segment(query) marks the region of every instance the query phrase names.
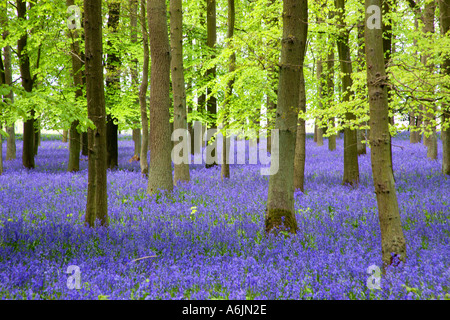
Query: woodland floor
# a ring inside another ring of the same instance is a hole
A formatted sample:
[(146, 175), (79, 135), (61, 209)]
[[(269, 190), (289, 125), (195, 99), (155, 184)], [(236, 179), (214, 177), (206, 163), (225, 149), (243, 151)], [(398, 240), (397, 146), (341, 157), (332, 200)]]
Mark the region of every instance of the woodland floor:
[[(176, 186), (171, 197), (146, 195), (147, 180), (140, 175), (138, 162), (128, 162), (134, 152), (131, 137), (122, 135), (119, 142), (119, 170), (108, 173), (108, 207), (111, 227), (90, 229), (83, 226), (87, 184), (87, 160), (82, 160), (80, 173), (67, 173), (68, 146), (50, 135), (42, 142), (36, 161), (36, 170), (28, 171), (21, 166), (22, 142), (17, 140), (17, 160), (4, 162), (4, 173), (0, 178), (0, 299), (437, 299), (450, 298), (450, 180), (441, 174), (441, 162), (426, 159), (426, 148), (421, 144), (411, 145), (406, 132), (393, 139), (393, 160), (400, 211), (407, 244), (407, 261), (381, 279), (381, 290), (367, 288), (368, 266), (381, 264), (380, 234), (375, 195), (371, 177), (370, 154), (359, 157), (361, 183), (357, 189), (341, 185), (343, 170), (343, 139), (337, 140), (337, 151), (329, 152), (326, 144), (318, 148), (308, 135), (307, 146), (305, 194), (295, 193), (295, 207), (299, 230), (296, 236), (264, 236), (264, 215), (268, 189), (268, 177), (261, 176), (258, 165), (231, 165), (231, 178), (223, 183), (220, 178), (220, 167), (206, 169), (200, 165), (191, 165), (191, 183)], [(68, 265), (77, 265), (81, 272), (81, 289), (67, 289)]]

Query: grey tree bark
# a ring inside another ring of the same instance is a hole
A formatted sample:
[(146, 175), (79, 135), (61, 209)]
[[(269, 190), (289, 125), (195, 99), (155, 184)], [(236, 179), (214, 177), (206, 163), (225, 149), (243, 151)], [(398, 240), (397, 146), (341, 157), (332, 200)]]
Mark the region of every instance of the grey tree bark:
[[(222, 181), (225, 179), (230, 178), (229, 153), (230, 152), (229, 143), (229, 138), (224, 134), (225, 140), (223, 146), (221, 172), (221, 177)], [(228, 0), (228, 20), (227, 39), (231, 41), (234, 35), (235, 19), (235, 0)], [(228, 99), (232, 96), (232, 92), (234, 81), (232, 78), (228, 83), (226, 95), (223, 107), (226, 113), (228, 109)], [(230, 57), (229, 66), (229, 71), (231, 74), (235, 69), (236, 55), (234, 51)], [(228, 127), (228, 118), (226, 117), (223, 125), (225, 129)], [(232, 47), (230, 43), (227, 44), (230, 49)]]
[(147, 25), (146, 14), (146, 0), (141, 0), (141, 5), (140, 20), (142, 31), (142, 38), (144, 55), (143, 58), (143, 68), (142, 79), (139, 91), (139, 99), (141, 116), (142, 130), (142, 140), (140, 154), (140, 167), (142, 175), (147, 176), (148, 174), (148, 157), (147, 157), (149, 146), (149, 130), (148, 111), (146, 99), (148, 84), (149, 62), (149, 54)]
[[(389, 119), (387, 87), (387, 77), (386, 75), (382, 41), (383, 43), (382, 30), (377, 28), (369, 29), (366, 23), (365, 32), (367, 75), (367, 81), (369, 93), (371, 142), (371, 151), (372, 171), (376, 196), (377, 200), (381, 233), (382, 258), (383, 262), (383, 271), (386, 271), (386, 267), (394, 263), (394, 256), (403, 261), (406, 261), (406, 245), (403, 233), (397, 199), (395, 185), (390, 159), (390, 146)], [(370, 5), (381, 6), (381, 0), (365, 0), (366, 16), (366, 21), (371, 15), (366, 11)]]
[[(174, 120), (173, 124), (174, 130), (182, 129), (186, 132), (181, 143), (185, 144), (186, 147), (190, 142), (188, 138), (188, 132), (186, 102), (186, 95), (183, 60), (183, 35), (182, 0), (170, 0), (170, 31), (171, 35), (170, 39), (171, 51), (171, 65), (172, 81), (174, 108)], [(174, 186), (180, 181), (188, 182), (190, 180), (189, 163), (183, 163), (174, 165)], [(183, 158), (190, 158), (190, 153), (186, 154), (179, 154)], [(181, 153), (188, 152), (187, 148), (183, 148)]]
[(279, 130), (279, 168), (277, 172), (270, 176), (266, 217), (265, 218), (265, 229), (267, 234), (277, 227), (286, 229), (293, 234), (298, 230), (294, 209), (294, 162), (295, 156), (298, 116), (300, 104), (300, 96), (301, 78), (306, 47), (308, 24), (308, 0), (283, 0), (283, 28), (281, 58), (278, 91), (278, 99), (275, 128)]
[[(83, 64), (79, 57), (81, 52), (80, 48), (78, 31), (75, 29), (73, 30), (69, 30), (69, 40), (71, 44), (72, 75), (73, 79), (73, 83), (76, 88), (75, 95), (76, 100), (82, 98), (83, 94), (82, 89), (83, 85), (82, 76), (82, 68)], [(69, 151), (68, 172), (75, 172), (79, 171), (80, 145), (80, 139), (81, 135), (78, 131), (77, 126), (79, 125), (79, 121), (77, 120), (72, 123), (70, 129)], [(69, 6), (74, 5), (75, 1), (73, 0), (66, 0), (66, 5)]]
[[(130, 33), (131, 42), (135, 44), (137, 41), (138, 31), (137, 27), (138, 13), (138, 0), (129, 0), (129, 6), (131, 34)], [(133, 160), (140, 160), (141, 144), (141, 128), (136, 128), (132, 130), (132, 137), (134, 144)], [(130, 69), (132, 83), (134, 88), (138, 89), (139, 84), (137, 68), (138, 64), (138, 60), (136, 56), (132, 61), (132, 65)], [(139, 106), (139, 98), (137, 98), (134, 105)], [(136, 126), (139, 122), (137, 119), (134, 123)]]
[(170, 104), (170, 49), (168, 36), (167, 15), (165, 0), (154, 0), (147, 3), (148, 19), (149, 37), (151, 57), (150, 98), (150, 160), (148, 186), (147, 193), (151, 195), (156, 193), (159, 190), (172, 191), (173, 187), (171, 152), (172, 148), (170, 126), (170, 114), (169, 110)]

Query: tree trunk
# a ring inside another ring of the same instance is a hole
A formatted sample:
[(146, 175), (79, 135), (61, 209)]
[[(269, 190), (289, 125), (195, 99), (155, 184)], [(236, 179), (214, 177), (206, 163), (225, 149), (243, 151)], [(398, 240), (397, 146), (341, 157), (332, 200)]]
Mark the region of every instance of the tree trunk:
[[(22, 162), (25, 168), (30, 169), (35, 168), (34, 149), (34, 120), (35, 112), (33, 107), (25, 120), (24, 118), (23, 141), (23, 147)], [(33, 87), (33, 80), (31, 76), (29, 56), (26, 51), (27, 47), (27, 30), (20, 38), (19, 37), (17, 48), (22, 85), (26, 92), (31, 92)], [(16, 6), (19, 20), (20, 19), (26, 20), (26, 2), (22, 0), (16, 0)]]
[(170, 51), (167, 22), (166, 7), (164, 0), (156, 0), (147, 2), (148, 14), (148, 27), (151, 31), (149, 35), (151, 58), (150, 95), (150, 158), (149, 179), (147, 193), (151, 195), (160, 190), (172, 191), (173, 187), (171, 152), (172, 148), (170, 126), (170, 114), (169, 110), (170, 104)]
[(294, 165), (298, 116), (300, 105), (300, 90), (304, 58), (306, 49), (308, 12), (307, 0), (283, 0), (283, 31), (280, 70), (278, 92), (278, 101), (275, 128), (279, 130), (279, 153), (272, 144), (272, 157), (279, 156), (279, 169), (276, 173), (272, 172), (269, 178), (269, 186), (266, 217), (265, 218), (265, 229), (267, 234), (277, 227), (286, 229), (293, 234), (298, 230), (294, 207)]
[[(334, 52), (334, 42), (330, 36), (328, 40), (329, 44), (327, 63), (327, 71), (326, 75), (327, 87), (326, 91), (328, 107), (329, 107), (333, 104), (334, 96), (334, 61), (335, 57)], [(334, 134), (328, 137), (328, 150), (333, 152), (336, 148), (336, 135)], [(330, 126), (334, 128), (335, 124), (335, 119), (336, 118), (332, 117), (328, 120), (330, 121)], [(330, 13), (330, 18), (334, 17)]]
[(68, 141), (68, 135), (69, 131), (67, 130), (63, 130), (62, 138), (62, 142), (65, 143), (69, 142)]
[[(213, 50), (215, 49), (216, 41), (217, 37), (216, 26), (216, 0), (207, 0), (207, 46)], [(208, 129), (217, 129), (216, 119), (217, 113), (217, 100), (215, 96), (211, 95), (212, 89), (209, 85), (207, 91), (208, 89), (207, 108), (208, 114), (212, 115), (213, 119), (214, 119), (212, 123), (208, 124)], [(206, 142), (212, 147), (211, 158), (212, 163), (207, 163), (205, 168), (209, 168), (217, 165), (218, 163), (216, 151), (215, 145), (216, 146), (218, 141), (215, 140)], [(216, 77), (216, 66), (207, 70), (206, 75), (208, 81), (213, 81)], [(215, 58), (214, 54), (211, 58)]]
[(95, 126), (95, 129), (88, 129), (88, 142), (89, 146), (88, 163), (88, 189), (85, 222), (86, 225), (93, 227), (97, 218), (102, 226), (108, 226), (107, 191), (106, 138), (106, 126), (105, 119), (106, 115), (104, 93), (102, 55), (102, 0), (84, 0), (84, 20), (85, 42), (85, 60), (86, 88), (88, 116)]
[[(84, 156), (88, 156), (88, 132), (82, 132), (81, 135), (81, 154)], [(82, 85), (85, 86), (85, 83)]]
[[(450, 128), (442, 130), (443, 154), (442, 170), (444, 175), (450, 175)], [(450, 0), (439, 0), (441, 34), (447, 36), (450, 29)], [(442, 103), (442, 122), (450, 122), (450, 105), (447, 103)], [(450, 57), (446, 56), (442, 65), (442, 72), (450, 76)], [(447, 86), (446, 90), (450, 90), (449, 86)]]
[(140, 154), (140, 166), (142, 175), (147, 176), (148, 174), (148, 159), (147, 157), (149, 145), (149, 126), (146, 97), (147, 93), (148, 83), (149, 61), (148, 34), (146, 24), (146, 0), (141, 0), (141, 4), (140, 21), (142, 30), (143, 44), (144, 57), (143, 64), (143, 72), (142, 79), (139, 91), (139, 99), (141, 116), (142, 128), (142, 140)]
[[(106, 126), (107, 135), (106, 137), (107, 153), (106, 157), (107, 161), (107, 167), (112, 170), (117, 169), (118, 165), (118, 124), (115, 123), (115, 118), (112, 114), (111, 110), (116, 102), (116, 98), (119, 94), (120, 90), (120, 72), (119, 67), (121, 62), (118, 52), (114, 47), (112, 41), (108, 39), (107, 65), (106, 66), (107, 71), (106, 84), (106, 94), (107, 104), (110, 109), (107, 115)], [(110, 1), (108, 4), (108, 23), (109, 37), (113, 37), (117, 32), (120, 15), (120, 2), (116, 1)]]
[[(230, 178), (229, 155), (230, 150), (229, 146), (230, 140), (224, 133), (225, 140), (223, 146), (222, 156), (221, 175), (222, 180)], [(230, 42), (234, 35), (235, 17), (235, 0), (228, 0), (228, 18), (227, 25), (228, 23), (227, 38)], [(228, 101), (232, 95), (232, 91), (234, 82), (234, 79), (231, 79), (228, 83), (223, 109), (227, 115), (228, 111)], [(229, 73), (235, 72), (236, 55), (234, 51), (230, 57), (229, 66)], [(223, 126), (225, 132), (229, 125), (229, 121), (226, 114)], [(231, 48), (232, 46), (228, 41), (228, 47)]]
[[(3, 62), (3, 58), (0, 49), (0, 87), (6, 83), (5, 70), (4, 64)], [(3, 171), (3, 136), (1, 132), (0, 133), (0, 175), (2, 175)], [(3, 26), (3, 19), (5, 19), (3, 10), (1, 10), (0, 13), (0, 26), (4, 27)], [(3, 129), (3, 125), (1, 121), (0, 123), (0, 131), (4, 130)], [(3, 111), (1, 108), (0, 111), (0, 119), (2, 116)], [(2, 96), (0, 94), (0, 99), (2, 99)], [(3, 96), (4, 99), (6, 97), (4, 96)]]
[[(14, 123), (11, 124), (7, 124), (6, 131), (9, 135), (7, 139), (6, 161), (16, 159), (16, 151), (15, 130)], [(4, 57), (5, 84), (10, 86), (13, 84), (12, 79), (11, 55), (11, 47), (9, 46), (3, 47)], [(11, 89), (7, 97), (11, 106), (14, 102), (14, 94)], [(6, 39), (9, 33), (5, 30), (3, 33), (3, 39)]]
[[(420, 113), (414, 112), (412, 109), (409, 114), (409, 119), (410, 119), (409, 123), (410, 133), (410, 143), (419, 143), (421, 140), (421, 136), (420, 131), (415, 131), (420, 129), (422, 124), (422, 117)], [(418, 20), (417, 16), (415, 16), (414, 21), (415, 32), (419, 32), (418, 28)], [(417, 40), (415, 39), (414, 38), (413, 43), (414, 47), (417, 47)], [(417, 51), (415, 53), (417, 56)]]
[[(83, 88), (82, 73), (82, 62), (79, 58), (81, 53), (80, 46), (78, 38), (79, 37), (78, 33), (76, 29), (72, 30), (69, 30), (69, 39), (75, 39), (71, 44), (72, 72), (73, 81), (76, 88), (75, 95), (76, 100), (83, 98), (82, 86)], [(80, 145), (80, 134), (77, 128), (79, 124), (79, 120), (75, 120), (77, 121), (72, 122), (70, 129), (69, 152), (68, 172), (75, 172), (79, 171)], [(74, 5), (75, 0), (66, 0), (67, 7), (68, 6)]]
[[(429, 112), (424, 112), (424, 130), (429, 136), (425, 134), (424, 139), (424, 143), (427, 147), (427, 157), (434, 160), (437, 160), (437, 141), (436, 126), (432, 125), (432, 123), (435, 119), (435, 113), (437, 107), (433, 106), (433, 111)], [(435, 31), (434, 25), (435, 7), (435, 2), (427, 2), (425, 6), (423, 14), (423, 18), (424, 26), (422, 30), (425, 37), (430, 37), (430, 33), (434, 33)], [(430, 54), (426, 55), (422, 55), (421, 60), (425, 68), (427, 68), (431, 74), (434, 69), (434, 65), (430, 64), (429, 63)], [(429, 109), (425, 106), (424, 104), (424, 109)]]
[[(364, 21), (360, 21), (359, 25), (358, 26), (358, 47), (357, 68), (358, 72), (360, 72), (364, 70)], [(362, 155), (367, 153), (366, 147), (366, 143), (361, 142), (365, 140), (365, 130), (363, 129), (357, 129), (357, 152), (358, 156)], [(366, 97), (366, 95), (364, 92), (364, 97)], [(364, 125), (366, 124), (365, 122)]]
[[(131, 43), (137, 44), (137, 18), (138, 0), (129, 0), (130, 26), (131, 31), (130, 33)], [(141, 141), (141, 128), (137, 128), (132, 130), (132, 138), (134, 143), (134, 147), (133, 158), (140, 161)], [(134, 57), (131, 62), (131, 66), (130, 69), (132, 85), (135, 90), (139, 90), (138, 87), (139, 83), (138, 78), (137, 65), (138, 67), (138, 61), (136, 57)], [(137, 98), (135, 102), (135, 106), (139, 106), (139, 98)], [(134, 121), (134, 125), (140, 124), (138, 120)]]
[[(406, 245), (402, 229), (396, 193), (395, 184), (390, 161), (390, 147), (389, 118), (387, 88), (387, 76), (386, 76), (382, 42), (382, 29), (369, 29), (366, 24), (365, 32), (366, 46), (367, 79), (369, 94), (371, 139), (371, 156), (373, 177), (378, 207), (380, 224), (383, 267), (384, 272), (386, 266), (393, 264), (395, 256), (404, 262), (406, 258)], [(366, 0), (365, 4), (366, 10), (366, 22), (371, 13), (367, 13), (367, 8), (372, 5), (381, 6), (381, 0)]]
[[(305, 120), (299, 117), (297, 123), (296, 144), (295, 148), (294, 171), (294, 190), (299, 190), (304, 193), (304, 177), (306, 154), (306, 131)], [(300, 73), (299, 101), (299, 110), (306, 113), (306, 95), (304, 74), (302, 69)]]
[[(323, 84), (324, 80), (323, 67), (323, 63), (322, 59), (319, 54), (319, 57), (317, 61), (317, 71), (318, 89), (319, 109), (323, 108), (322, 98), (323, 100)], [(323, 146), (323, 130), (321, 127), (321, 125), (316, 122), (316, 140), (317, 146)], [(317, 119), (318, 122), (322, 119)]]
[(190, 181), (189, 164), (190, 152), (188, 152), (190, 140), (188, 134), (186, 102), (186, 97), (183, 60), (183, 34), (182, 11), (182, 0), (170, 0), (170, 29), (171, 35), (170, 39), (171, 49), (171, 63), (172, 81), (174, 108), (174, 120), (173, 124), (174, 130), (183, 130), (182, 143), (183, 147), (179, 156), (184, 159), (183, 163), (174, 165), (174, 185), (177, 185), (178, 181)]
[[(341, 68), (343, 74), (342, 79), (342, 88), (343, 92), (342, 99), (345, 102), (350, 101), (350, 97), (354, 94), (351, 90), (352, 82), (351, 73), (352, 75), (352, 68), (349, 44), (349, 33), (346, 29), (344, 20), (345, 12), (345, 0), (336, 0), (336, 7), (338, 10), (338, 20), (341, 27), (337, 42), (338, 49)], [(357, 138), (356, 131), (349, 128), (344, 128), (344, 169), (343, 184), (348, 184), (354, 186), (359, 183), (359, 172), (357, 148)], [(348, 110), (345, 115), (346, 121), (350, 122), (356, 119), (355, 115)]]

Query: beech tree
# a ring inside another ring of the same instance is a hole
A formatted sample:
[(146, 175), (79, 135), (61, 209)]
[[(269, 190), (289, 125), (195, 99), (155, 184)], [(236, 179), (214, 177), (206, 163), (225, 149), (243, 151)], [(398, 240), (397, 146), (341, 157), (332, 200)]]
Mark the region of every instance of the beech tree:
[[(224, 135), (225, 139), (224, 140), (222, 155), (221, 176), (222, 182), (224, 178), (230, 178), (229, 154), (230, 150), (229, 145), (230, 138)], [(233, 39), (235, 24), (235, 0), (228, 0), (228, 15), (227, 24), (228, 26), (227, 31), (228, 47), (232, 48), (231, 41)], [(228, 101), (232, 95), (232, 91), (234, 80), (234, 78), (228, 82), (227, 88), (226, 95), (223, 108), (226, 114), (228, 107)], [(234, 50), (230, 57), (229, 64), (229, 72), (231, 73), (235, 71), (236, 55)], [(229, 121), (227, 115), (225, 115), (225, 120), (223, 124), (224, 129), (226, 129), (228, 125)]]
[[(72, 62), (72, 69), (73, 83), (76, 88), (75, 95), (75, 100), (79, 99), (83, 97), (82, 89), (83, 85), (82, 76), (82, 67), (83, 65), (80, 59), (81, 53), (79, 41), (79, 35), (77, 30), (73, 29), (68, 31), (68, 35), (71, 43), (71, 51), (70, 51)], [(69, 151), (68, 172), (74, 172), (79, 171), (80, 145), (80, 134), (78, 130), (79, 121), (76, 120), (72, 122), (70, 129)], [(75, 0), (66, 0), (67, 7), (68, 6), (74, 5)]]
[[(138, 0), (129, 0), (129, 7), (131, 34), (130, 33), (131, 43), (135, 44), (137, 43), (138, 35), (137, 23), (138, 17)], [(134, 150), (133, 159), (140, 160), (141, 145), (142, 141), (141, 134), (141, 130), (139, 127), (133, 129), (132, 133), (132, 137), (134, 142)], [(138, 63), (137, 57), (135, 56), (132, 61), (132, 64), (130, 69), (133, 88), (138, 88), (139, 84), (137, 67)], [(136, 105), (139, 106), (139, 98), (137, 98), (135, 102)], [(136, 124), (140, 121), (135, 121)]]
[(148, 174), (148, 159), (147, 157), (149, 145), (149, 130), (148, 111), (146, 98), (148, 85), (149, 59), (148, 36), (147, 28), (146, 26), (147, 22), (146, 17), (146, 0), (140, 0), (141, 5), (140, 20), (142, 31), (143, 55), (143, 68), (142, 79), (141, 84), (139, 90), (139, 100), (141, 116), (142, 130), (142, 138), (140, 154), (140, 167), (142, 175), (147, 176)]
[[(268, 234), (275, 227), (285, 228), (293, 234), (298, 230), (294, 209), (294, 164), (300, 94), (301, 77), (305, 52), (308, 26), (308, 0), (283, 0), (283, 30), (278, 92), (278, 99), (275, 128), (279, 130), (279, 170), (269, 177), (269, 187), (265, 223), (265, 229)], [(271, 150), (274, 152), (274, 145)]]
[[(6, 123), (6, 132), (8, 135), (7, 140), (6, 161), (16, 159), (16, 152), (15, 129), (14, 124)], [(4, 61), (3, 62), (4, 68), (5, 84), (11, 87), (13, 83), (12, 76), (12, 72), (11, 57), (12, 59), (11, 50), (11, 46), (7, 45), (3, 48)], [(2, 36), (5, 41), (10, 34), (7, 28), (8, 19), (7, 14), (7, 4), (4, 9), (5, 13), (3, 22), (4, 30)], [(9, 94), (5, 97), (8, 99), (8, 104), (11, 105), (14, 103), (14, 95), (13, 90), (9, 90)]]
[[(439, 2), (441, 34), (444, 36), (447, 35), (450, 29), (450, 0), (440, 0)], [(443, 157), (442, 168), (443, 174), (450, 175), (450, 129), (447, 127), (446, 129), (444, 128), (442, 132), (443, 148)], [(447, 126), (450, 120), (450, 105), (447, 99), (447, 102), (442, 103), (442, 123), (447, 123)], [(445, 75), (450, 76), (450, 57), (446, 56), (443, 61), (442, 68), (442, 73)], [(450, 86), (444, 86), (447, 90), (450, 89)]]
[(164, 0), (154, 0), (147, 3), (148, 18), (149, 38), (151, 58), (150, 93), (150, 158), (149, 175), (147, 193), (151, 195), (156, 193), (160, 190), (172, 191), (173, 187), (171, 151), (172, 147), (170, 125), (170, 114), (169, 110), (170, 104), (170, 48), (168, 35), (167, 16), (166, 4)]
[[(106, 96), (108, 103), (108, 107), (111, 109), (116, 102), (118, 93), (120, 89), (120, 72), (119, 68), (120, 62), (120, 57), (114, 45), (116, 40), (114, 38), (116, 35), (119, 24), (120, 12), (120, 1), (116, 0), (110, 0), (108, 3), (108, 29), (109, 31), (107, 45), (107, 63), (106, 67), (107, 71), (106, 84)], [(106, 126), (107, 134), (106, 138), (107, 148), (107, 167), (111, 169), (116, 169), (118, 165), (118, 124), (116, 123), (111, 110), (107, 113)]]
[[(342, 75), (342, 88), (343, 92), (342, 97), (342, 101), (349, 101), (354, 94), (351, 88), (353, 83), (351, 75), (352, 75), (352, 67), (349, 43), (349, 31), (344, 23), (345, 9), (345, 0), (336, 0), (336, 5), (339, 27), (340, 29), (337, 42), (340, 63)], [(343, 184), (356, 185), (359, 183), (359, 172), (357, 148), (357, 139), (356, 130), (346, 126), (344, 130), (344, 169)], [(352, 121), (356, 119), (355, 115), (348, 109), (345, 114), (345, 120), (348, 122)]]
[[(388, 79), (386, 75), (383, 51), (383, 44), (382, 29), (375, 26), (368, 27), (368, 21), (372, 16), (372, 11), (368, 8), (373, 5), (381, 9), (381, 0), (365, 0), (366, 13), (365, 34), (365, 45), (367, 72), (367, 85), (369, 94), (370, 116), (370, 135), (372, 170), (374, 184), (377, 201), (381, 233), (382, 258), (383, 262), (383, 271), (388, 266), (394, 263), (396, 257), (404, 262), (406, 259), (406, 245), (402, 228), (391, 162), (390, 161), (390, 152), (391, 144), (389, 128), (389, 117), (387, 87), (387, 83)], [(383, 19), (380, 13), (380, 17), (374, 19)]]
[(106, 131), (106, 112), (105, 107), (102, 56), (103, 52), (102, 43), (102, 0), (84, 0), (84, 20), (85, 42), (85, 58), (86, 90), (88, 113), (89, 119), (93, 122), (95, 129), (88, 128), (88, 143), (89, 147), (88, 158), (88, 188), (85, 221), (86, 225), (93, 227), (97, 218), (100, 220), (100, 224), (107, 227), (109, 223), (108, 217), (107, 200)]
[[(22, 162), (25, 168), (31, 169), (35, 167), (35, 154), (34, 152), (35, 148), (34, 144), (35, 140), (35, 111), (32, 107), (24, 122), (23, 137), (23, 145)], [(25, 30), (19, 39), (17, 45), (17, 53), (19, 60), (20, 71), (23, 89), (27, 92), (32, 92), (34, 80), (32, 77), (29, 56), (27, 51), (26, 51), (28, 35), (27, 30)], [(26, 20), (26, 11), (27, 13), (26, 1), (20, 0), (16, 0), (16, 6), (18, 19)]]
[[(215, 50), (215, 47), (217, 39), (216, 11), (216, 0), (206, 0), (207, 2), (207, 46), (213, 50)], [(216, 120), (217, 114), (217, 100), (215, 96), (212, 91), (212, 87), (208, 87), (206, 106), (208, 112), (212, 118), (212, 122), (208, 124), (208, 128), (213, 130), (217, 128)], [(217, 165), (218, 161), (217, 160), (216, 148), (212, 148), (211, 156), (212, 164), (207, 163), (206, 166), (208, 168)], [(215, 66), (207, 70), (206, 75), (209, 81), (216, 79), (216, 68)], [(215, 139), (212, 141), (207, 141), (208, 144), (218, 145)], [(212, 58), (216, 57), (213, 54)], [(207, 137), (208, 140), (211, 137)]]
[(182, 129), (185, 133), (182, 137), (182, 143), (184, 147), (181, 151), (180, 157), (184, 159), (183, 163), (179, 164), (175, 164), (174, 171), (174, 184), (176, 185), (178, 181), (190, 181), (189, 166), (189, 160), (190, 154), (187, 147), (190, 142), (188, 138), (188, 134), (186, 102), (186, 93), (184, 76), (183, 57), (183, 37), (182, 0), (170, 0), (170, 25), (171, 63), (171, 67), (174, 109), (174, 130)]

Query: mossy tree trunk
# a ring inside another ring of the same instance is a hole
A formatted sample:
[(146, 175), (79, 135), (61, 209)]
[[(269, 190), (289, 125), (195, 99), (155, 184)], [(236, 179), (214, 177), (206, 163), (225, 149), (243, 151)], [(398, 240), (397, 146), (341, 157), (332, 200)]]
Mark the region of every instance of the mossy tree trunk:
[[(367, 81), (369, 93), (371, 142), (371, 151), (372, 171), (376, 196), (377, 200), (381, 233), (381, 238), (383, 270), (389, 265), (393, 264), (395, 256), (404, 262), (406, 258), (406, 244), (403, 234), (394, 180), (390, 160), (390, 148), (389, 117), (387, 87), (387, 81), (382, 44), (383, 40), (381, 29), (369, 29), (366, 23), (365, 33), (367, 76)], [(381, 0), (366, 0), (365, 4), (366, 10), (366, 22), (370, 15), (367, 11), (367, 8), (372, 5), (381, 6)]]
[[(300, 96), (301, 78), (306, 47), (308, 20), (308, 0), (283, 0), (283, 30), (277, 106), (275, 128), (279, 130), (279, 169), (269, 177), (269, 186), (265, 227), (266, 233), (270, 232), (275, 228), (287, 229), (290, 233), (295, 233), (298, 229), (294, 209), (294, 165)], [(272, 158), (276, 151), (272, 144)]]

